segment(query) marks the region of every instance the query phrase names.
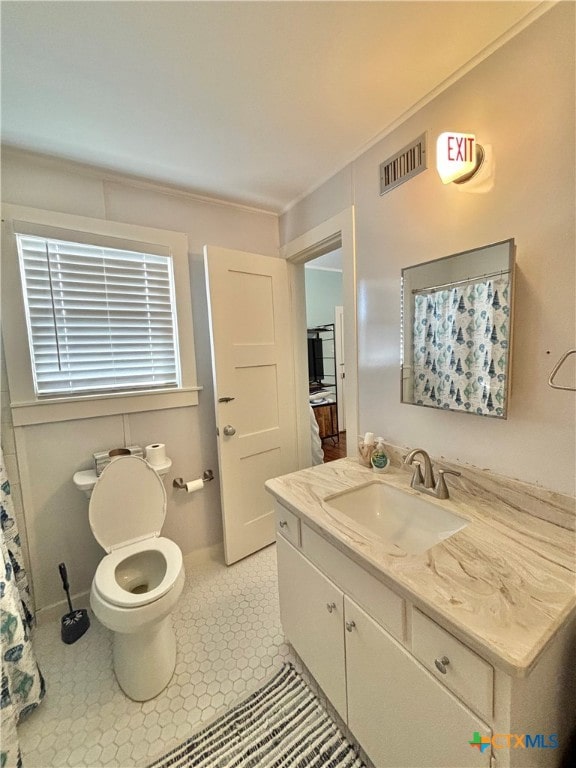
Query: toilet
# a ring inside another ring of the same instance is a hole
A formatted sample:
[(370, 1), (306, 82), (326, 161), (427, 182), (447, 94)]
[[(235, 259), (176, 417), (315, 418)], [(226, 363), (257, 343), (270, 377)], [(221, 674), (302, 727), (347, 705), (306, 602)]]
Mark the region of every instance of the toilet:
[(175, 542), (160, 536), (166, 513), (166, 494), (161, 477), (144, 459), (136, 456), (124, 456), (115, 459), (104, 468), (91, 493), (89, 507), (89, 521), (94, 536), (107, 553), (98, 566), (91, 585), (90, 604), (95, 615), (102, 624), (113, 631), (113, 666), (118, 683), (127, 696), (136, 701), (145, 701), (159, 694), (170, 681), (176, 665), (176, 640), (172, 625), (171, 614), (182, 592), (185, 576), (181, 551)]

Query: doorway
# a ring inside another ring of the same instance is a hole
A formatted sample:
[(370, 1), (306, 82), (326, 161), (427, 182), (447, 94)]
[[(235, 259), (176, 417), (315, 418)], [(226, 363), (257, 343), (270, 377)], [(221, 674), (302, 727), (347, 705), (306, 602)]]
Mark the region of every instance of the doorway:
[[(311, 411), (312, 447), (312, 463), (328, 462), (346, 456), (346, 424), (344, 390), (345, 378), (345, 367), (343, 337), (343, 293), (342, 248), (338, 248), (306, 262), (304, 271), (305, 279), (307, 340), (309, 398)], [(315, 427), (312, 415), (317, 423)]]
[(348, 456), (356, 456), (356, 444), (358, 432), (357, 341), (357, 317), (355, 271), (354, 228), (354, 210), (353, 205), (289, 242), (281, 248), (280, 255), (288, 261), (292, 300), (292, 329), (294, 344), (295, 382), (297, 402), (298, 458), (301, 469), (311, 465), (310, 414), (308, 371), (308, 361), (305, 274), (304, 264), (341, 248), (342, 290), (342, 338), (340, 342), (346, 366), (345, 373), (345, 387), (342, 394), (346, 435), (346, 446), (341, 444), (340, 449)]

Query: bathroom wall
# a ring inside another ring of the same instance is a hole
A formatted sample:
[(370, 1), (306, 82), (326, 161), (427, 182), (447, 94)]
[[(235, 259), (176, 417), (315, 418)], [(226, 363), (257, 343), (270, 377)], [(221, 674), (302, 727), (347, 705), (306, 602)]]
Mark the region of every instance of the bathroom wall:
[[(103, 552), (93, 538), (88, 522), (88, 500), (73, 486), (72, 477), (76, 470), (91, 468), (93, 452), (125, 444), (147, 445), (158, 440), (165, 443), (173, 464), (167, 483), (168, 505), (164, 534), (178, 543), (185, 555), (218, 546), (222, 539), (218, 480), (206, 485), (203, 491), (189, 496), (172, 488), (173, 477), (196, 478), (208, 467), (218, 473), (209, 338), (202, 249), (205, 243), (278, 256), (277, 216), (268, 213), (225, 203), (204, 201), (192, 195), (164, 189), (86, 167), (9, 149), (2, 154), (2, 198), (5, 202), (178, 231), (188, 233), (198, 385), (202, 387), (198, 406), (21, 427), (12, 432), (6, 376), (2, 374), (2, 443), (7, 447), (13, 475), (18, 461), (33, 581), (37, 608), (43, 609), (63, 599), (57, 566), (61, 560), (67, 562), (73, 593), (87, 590)], [(17, 501), (21, 510), (20, 483), (16, 483)], [(10, 318), (2, 317), (2, 325), (10, 323)], [(22, 344), (27, 343), (22, 327)]]
[[(281, 243), (293, 239), (353, 203), (355, 212), (358, 315), (359, 428), (383, 434), (392, 444), (426, 448), (432, 455), (470, 464), (566, 493), (574, 493), (575, 441), (575, 401), (572, 393), (553, 390), (546, 384), (553, 365), (564, 351), (575, 346), (575, 126), (574, 3), (560, 3), (456, 82), (322, 186), (283, 215), (280, 224)], [(509, 238), (516, 238), (518, 267), (511, 400), (508, 420), (500, 421), (399, 403), (400, 268)], [(479, 142), (493, 145), (496, 164), (495, 187), (487, 194), (474, 194), (454, 185), (443, 186), (435, 170), (435, 139), (445, 130), (475, 131)], [(378, 165), (425, 131), (428, 135), (428, 170), (382, 197), (378, 194)]]

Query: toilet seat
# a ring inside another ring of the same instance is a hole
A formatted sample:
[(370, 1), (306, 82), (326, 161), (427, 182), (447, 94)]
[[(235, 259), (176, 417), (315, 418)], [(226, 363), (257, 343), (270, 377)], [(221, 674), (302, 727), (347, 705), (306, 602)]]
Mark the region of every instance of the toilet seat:
[[(182, 554), (180, 548), (171, 540), (161, 537), (152, 537), (115, 549), (101, 561), (94, 576), (93, 585), (101, 597), (108, 602), (123, 608), (136, 608), (154, 602), (163, 596), (174, 586), (182, 568)], [(116, 569), (123, 561), (132, 556), (141, 552), (157, 551), (163, 556), (166, 563), (166, 571), (160, 584), (149, 592), (135, 594), (127, 591), (120, 586), (116, 579)]]
[(162, 480), (152, 467), (142, 458), (135, 456), (123, 456), (113, 460), (105, 467), (94, 488), (89, 502), (89, 521), (94, 536), (100, 545), (109, 553), (116, 549), (141, 540), (159, 536), (166, 516), (166, 494)]

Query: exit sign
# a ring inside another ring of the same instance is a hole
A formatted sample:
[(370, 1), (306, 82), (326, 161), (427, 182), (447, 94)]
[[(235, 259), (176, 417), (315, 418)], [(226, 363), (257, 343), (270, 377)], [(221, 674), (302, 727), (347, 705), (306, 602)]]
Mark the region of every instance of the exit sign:
[(437, 153), (437, 169), (443, 183), (447, 184), (455, 181), (473, 172), (477, 166), (476, 138), (474, 134), (453, 132), (445, 132), (439, 135), (436, 145)]

